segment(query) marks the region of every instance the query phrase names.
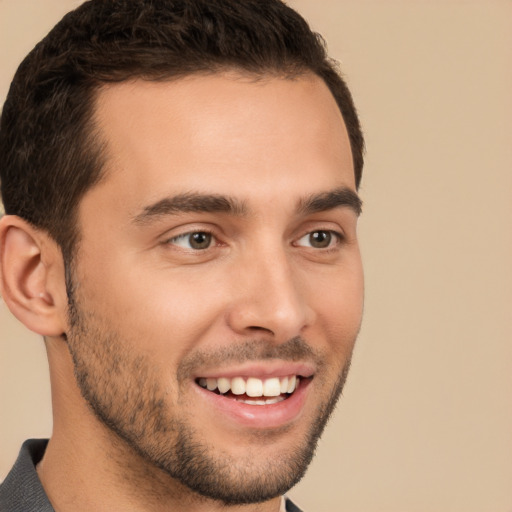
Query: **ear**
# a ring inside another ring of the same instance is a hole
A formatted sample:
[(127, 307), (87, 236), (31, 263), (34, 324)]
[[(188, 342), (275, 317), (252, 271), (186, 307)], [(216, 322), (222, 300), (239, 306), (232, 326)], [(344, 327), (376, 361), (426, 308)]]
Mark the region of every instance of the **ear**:
[(4, 215), (0, 220), (0, 292), (5, 302), (13, 314), (29, 329), (44, 336), (59, 336), (65, 332), (67, 323), (67, 298), (65, 284), (64, 264), (60, 248), (48, 235), (19, 217), (12, 215)]

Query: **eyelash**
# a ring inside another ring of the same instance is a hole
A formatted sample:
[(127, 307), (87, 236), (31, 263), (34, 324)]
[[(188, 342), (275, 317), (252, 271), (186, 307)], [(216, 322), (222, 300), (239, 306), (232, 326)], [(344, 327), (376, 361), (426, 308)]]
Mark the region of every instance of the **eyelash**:
[[(345, 240), (345, 237), (343, 233), (330, 229), (323, 229), (319, 228), (305, 233), (292, 244), (295, 246), (302, 247), (297, 242), (307, 237), (310, 237), (316, 233), (325, 233), (332, 237), (327, 247), (322, 247), (318, 248), (309, 246), (309, 248), (319, 251), (326, 252), (330, 252), (337, 249)], [(196, 248), (188, 247), (183, 249), (195, 252), (204, 252), (210, 249), (214, 246), (220, 246), (217, 236), (210, 230), (206, 229), (199, 229), (197, 230), (190, 231), (178, 235), (166, 240), (164, 243), (170, 245), (178, 245), (176, 242), (181, 239), (185, 240), (193, 235), (200, 234), (206, 235), (212, 238), (210, 244), (204, 248)]]
[[(193, 235), (198, 234), (204, 234), (212, 237), (212, 242), (218, 242), (214, 245), (219, 245), (218, 240), (214, 233), (207, 229), (200, 229), (196, 230), (190, 231), (180, 234), (165, 241), (165, 244), (173, 245), (177, 245), (176, 242), (181, 239), (186, 239)], [(196, 252), (200, 252), (205, 251), (211, 248), (213, 244), (209, 244), (207, 248), (201, 249), (187, 248), (190, 250)]]
[(316, 248), (314, 247), (309, 247), (318, 251), (329, 252), (335, 250), (345, 241), (345, 237), (343, 233), (330, 229), (323, 229), (319, 228), (308, 232), (301, 236), (298, 240), (299, 241), (307, 237), (310, 237), (316, 233), (321, 233), (328, 234), (331, 238), (327, 247)]

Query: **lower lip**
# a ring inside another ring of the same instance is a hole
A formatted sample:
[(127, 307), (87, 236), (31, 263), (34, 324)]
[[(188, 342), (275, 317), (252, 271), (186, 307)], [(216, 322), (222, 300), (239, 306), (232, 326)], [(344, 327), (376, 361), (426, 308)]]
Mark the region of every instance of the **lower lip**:
[(277, 403), (265, 405), (250, 405), (209, 391), (197, 385), (194, 386), (203, 399), (207, 400), (209, 406), (215, 408), (215, 412), (227, 417), (244, 426), (260, 429), (271, 429), (285, 426), (298, 418), (303, 410), (307, 396), (311, 379), (303, 379), (300, 383), (299, 388), (289, 397)]

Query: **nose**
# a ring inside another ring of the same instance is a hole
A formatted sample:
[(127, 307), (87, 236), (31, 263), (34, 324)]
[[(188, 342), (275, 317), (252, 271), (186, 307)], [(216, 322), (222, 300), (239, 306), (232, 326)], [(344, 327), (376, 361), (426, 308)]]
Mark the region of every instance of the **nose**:
[(306, 276), (302, 270), (294, 268), (284, 251), (276, 251), (271, 254), (267, 253), (260, 256), (253, 255), (242, 265), (238, 267), (237, 272), (232, 275), (234, 291), (230, 308), (227, 315), (230, 328), (238, 334), (247, 336), (257, 334), (261, 332), (271, 336), (276, 343), (284, 342), (303, 333), (305, 329), (314, 322), (314, 311), (308, 303), (306, 290), (303, 281)]

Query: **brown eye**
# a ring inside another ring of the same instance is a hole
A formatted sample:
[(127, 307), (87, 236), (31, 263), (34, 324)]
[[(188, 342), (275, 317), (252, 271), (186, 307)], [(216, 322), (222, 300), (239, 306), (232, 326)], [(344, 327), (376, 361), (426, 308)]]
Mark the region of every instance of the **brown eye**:
[(333, 246), (335, 243), (341, 239), (341, 235), (340, 235), (335, 232), (327, 230), (318, 230), (309, 233), (300, 238), (297, 243), (298, 246), (307, 247), (318, 249), (325, 249)]
[(185, 249), (199, 250), (203, 250), (208, 249), (211, 245), (213, 240), (213, 236), (211, 233), (198, 231), (184, 234), (171, 239), (168, 243), (178, 246)]
[(206, 249), (211, 245), (212, 237), (211, 233), (201, 232), (196, 232), (198, 233), (193, 233), (189, 235), (189, 243), (192, 248), (197, 250)]
[(316, 231), (309, 234), (309, 241), (311, 246), (315, 248), (326, 248), (330, 246), (332, 241), (332, 233), (328, 231)]

